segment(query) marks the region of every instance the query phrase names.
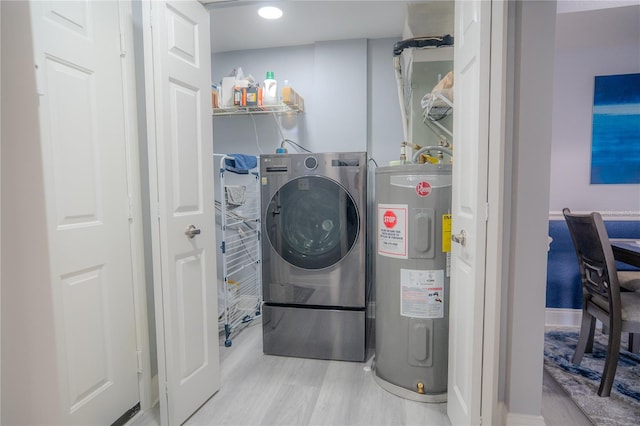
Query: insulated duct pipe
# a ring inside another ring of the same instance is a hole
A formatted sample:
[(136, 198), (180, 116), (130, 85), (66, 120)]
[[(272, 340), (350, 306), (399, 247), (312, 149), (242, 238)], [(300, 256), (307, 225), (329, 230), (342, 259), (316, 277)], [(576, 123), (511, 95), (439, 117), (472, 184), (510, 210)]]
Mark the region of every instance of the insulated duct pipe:
[[(450, 35), (434, 36), (418, 37), (397, 42), (394, 46), (393, 51), (393, 57), (398, 93), (403, 130), (403, 141), (408, 143), (408, 117), (406, 105), (406, 100), (404, 95), (405, 87), (405, 83), (402, 75), (401, 62), (401, 54), (404, 49), (409, 48), (435, 48), (443, 46), (452, 46), (454, 43), (454, 38)], [(406, 144), (401, 144), (401, 160), (406, 160)], [(451, 151), (447, 153), (452, 156)], [(415, 153), (413, 157), (417, 158)]]
[[(406, 108), (404, 93), (404, 80), (402, 75), (401, 64), (401, 56), (394, 56), (393, 59), (396, 78), (398, 93), (398, 97), (400, 105), (400, 109), (403, 131), (403, 141), (408, 141), (408, 118)], [(402, 149), (402, 154), (404, 154), (404, 146)]]

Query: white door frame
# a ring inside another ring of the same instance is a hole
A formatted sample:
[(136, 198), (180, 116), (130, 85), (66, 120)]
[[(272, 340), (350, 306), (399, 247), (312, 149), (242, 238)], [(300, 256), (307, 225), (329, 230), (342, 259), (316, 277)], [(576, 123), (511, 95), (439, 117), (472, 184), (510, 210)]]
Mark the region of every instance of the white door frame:
[[(156, 318), (155, 324), (150, 324), (155, 328), (157, 348), (165, 348), (164, 333), (164, 327), (161, 321), (158, 321), (158, 315), (163, 309), (160, 299), (154, 292), (161, 292), (160, 278), (162, 275), (160, 257), (159, 225), (159, 213), (158, 209), (159, 191), (158, 173), (156, 160), (157, 156), (156, 141), (156, 129), (154, 124), (147, 123), (146, 130), (146, 135), (148, 171), (148, 197), (150, 201), (150, 210), (148, 219), (150, 223), (152, 236), (150, 243), (151, 247), (146, 247), (152, 251), (152, 261), (154, 297), (154, 306)], [(144, 65), (144, 83), (145, 91), (144, 106), (146, 110), (146, 117), (156, 117), (154, 97), (153, 64), (152, 40), (146, 33), (152, 24), (149, 0), (142, 2), (141, 14), (143, 47), (143, 57), (141, 61)], [(161, 377), (165, 374), (161, 374), (160, 366), (165, 364), (165, 351), (156, 351), (158, 369), (157, 382), (158, 390), (153, 395), (165, 394), (158, 389), (165, 384), (161, 382)], [(168, 413), (161, 413), (161, 418), (165, 419)]]
[(485, 305), (492, 308), (484, 310), (484, 337), (482, 358), (481, 417), (486, 424), (504, 424), (506, 416), (506, 408), (499, 398), (500, 368), (501, 355), (500, 350), (500, 340), (502, 323), (503, 297), (503, 283), (508, 265), (508, 259), (505, 255), (508, 251), (508, 242), (504, 230), (509, 228), (509, 206), (505, 206), (505, 194), (511, 190), (508, 184), (506, 157), (507, 90), (509, 82), (507, 77), (508, 3), (500, 1), (493, 1), (491, 15), (490, 103), (489, 122), (488, 184), (487, 202), (490, 207), (487, 223), (485, 285)]
[(132, 2), (128, 0), (118, 0), (120, 13), (121, 49), (121, 62), (123, 78), (123, 98), (125, 102), (124, 121), (125, 129), (128, 183), (128, 188), (130, 203), (130, 239), (132, 258), (132, 274), (134, 285), (134, 301), (138, 358), (140, 410), (142, 412), (151, 408), (154, 402), (151, 380), (151, 370), (147, 294), (144, 258), (143, 216), (141, 186), (139, 144), (143, 142), (139, 139), (137, 113), (139, 106), (137, 101), (136, 86)]
[[(517, 300), (508, 292), (521, 293), (513, 290), (528, 284), (523, 283), (530, 274), (535, 273), (537, 281), (544, 278), (544, 271), (534, 267), (524, 268), (514, 262), (515, 256), (530, 255), (528, 263), (538, 265), (547, 262), (537, 255), (547, 257), (542, 251), (536, 251), (535, 247), (543, 247), (546, 242), (546, 220), (548, 207), (543, 207), (540, 197), (533, 203), (520, 201), (521, 207), (514, 210), (511, 195), (518, 183), (517, 176), (532, 176), (531, 170), (517, 165), (518, 159), (525, 158), (526, 154), (513, 152), (518, 146), (530, 140), (523, 140), (523, 130), (517, 129), (514, 121), (522, 112), (516, 110), (519, 105), (550, 108), (550, 94), (525, 92), (523, 98), (515, 79), (519, 77), (531, 79), (531, 75), (523, 75), (523, 69), (517, 70), (517, 61), (523, 61), (522, 56), (532, 60), (532, 47), (552, 49), (553, 35), (547, 35), (534, 43), (525, 43), (517, 38), (517, 31), (523, 30), (521, 24), (528, 24), (529, 34), (536, 32), (535, 26), (551, 14), (551, 2), (546, 2), (543, 9), (523, 10), (524, 3), (492, 0), (491, 51), (488, 193), (489, 210), (487, 228), (485, 284), (485, 305), (491, 309), (485, 309), (484, 319), (483, 370), (481, 414), (483, 424), (545, 424), (541, 414), (509, 413), (506, 403), (511, 397), (522, 398), (522, 392), (542, 392), (541, 372), (522, 373), (521, 366), (514, 366), (518, 359), (512, 360), (510, 352), (515, 348), (513, 333), (521, 333), (523, 324), (522, 303), (537, 306), (525, 313), (526, 317), (534, 319), (532, 339), (538, 342), (527, 346), (541, 364), (528, 363), (535, 371), (542, 365), (542, 349), (541, 334), (537, 333), (543, 325), (543, 295), (531, 299), (531, 292)], [(539, 230), (534, 241), (530, 235), (523, 236), (521, 228), (515, 228), (524, 210), (529, 215), (537, 209), (534, 222), (528, 217), (527, 228), (534, 226)], [(550, 138), (548, 133), (542, 132), (537, 137), (543, 141), (536, 149), (538, 160), (544, 162)], [(517, 381), (523, 377), (529, 385), (526, 390), (509, 388), (509, 382)], [(553, 74), (543, 67), (541, 81), (549, 81)], [(548, 123), (545, 116), (533, 119), (537, 125)], [(532, 121), (520, 115), (518, 127)], [(520, 321), (519, 330), (512, 330), (514, 318)], [(543, 172), (545, 178), (538, 181), (543, 190), (548, 174)], [(540, 409), (533, 398), (529, 409)], [(542, 56), (544, 64), (549, 64), (549, 56)], [(544, 224), (540, 222), (540, 214), (544, 215)], [(532, 376), (541, 378), (539, 382), (532, 380)], [(532, 124), (527, 124), (527, 130), (531, 130)], [(537, 168), (544, 169), (541, 163)]]

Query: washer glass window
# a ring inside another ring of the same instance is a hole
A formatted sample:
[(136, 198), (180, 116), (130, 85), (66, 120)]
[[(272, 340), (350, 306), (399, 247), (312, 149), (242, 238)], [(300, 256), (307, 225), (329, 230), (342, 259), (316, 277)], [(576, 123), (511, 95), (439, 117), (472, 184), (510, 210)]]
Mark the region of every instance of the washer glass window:
[(335, 264), (348, 254), (355, 243), (358, 233), (359, 218), (356, 206), (352, 198), (341, 185), (328, 178), (316, 176), (307, 176), (294, 179), (282, 186), (273, 196), (266, 211), (265, 223), (268, 238), (272, 246), (284, 260), (293, 265), (305, 269), (323, 269)]

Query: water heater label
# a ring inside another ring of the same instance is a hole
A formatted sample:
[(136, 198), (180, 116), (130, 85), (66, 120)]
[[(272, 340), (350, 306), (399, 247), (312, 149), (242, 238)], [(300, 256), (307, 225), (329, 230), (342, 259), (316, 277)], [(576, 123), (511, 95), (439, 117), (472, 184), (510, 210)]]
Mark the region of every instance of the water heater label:
[(446, 253), (451, 252), (451, 234), (452, 214), (443, 214), (442, 217), (442, 251)]
[(378, 215), (377, 238), (378, 254), (390, 257), (408, 259), (407, 227), (408, 223), (407, 218), (408, 206), (399, 204), (378, 204)]
[(444, 318), (444, 270), (420, 270), (400, 269), (401, 277), (400, 276), (401, 285), (401, 315), (406, 317), (419, 318)]

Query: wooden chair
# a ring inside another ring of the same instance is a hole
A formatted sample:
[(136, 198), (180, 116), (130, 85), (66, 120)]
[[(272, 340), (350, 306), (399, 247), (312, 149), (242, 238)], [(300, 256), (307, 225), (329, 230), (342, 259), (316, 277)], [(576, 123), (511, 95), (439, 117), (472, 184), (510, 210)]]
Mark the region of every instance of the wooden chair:
[(573, 214), (565, 207), (563, 214), (567, 223), (578, 259), (583, 291), (582, 321), (578, 343), (572, 360), (573, 364), (580, 364), (585, 352), (592, 352), (596, 319), (600, 320), (608, 329), (608, 342), (604, 369), (598, 392), (598, 396), (609, 397), (617, 368), (622, 332), (640, 333), (640, 292), (622, 292), (612, 250), (602, 218), (599, 213), (581, 214)]

